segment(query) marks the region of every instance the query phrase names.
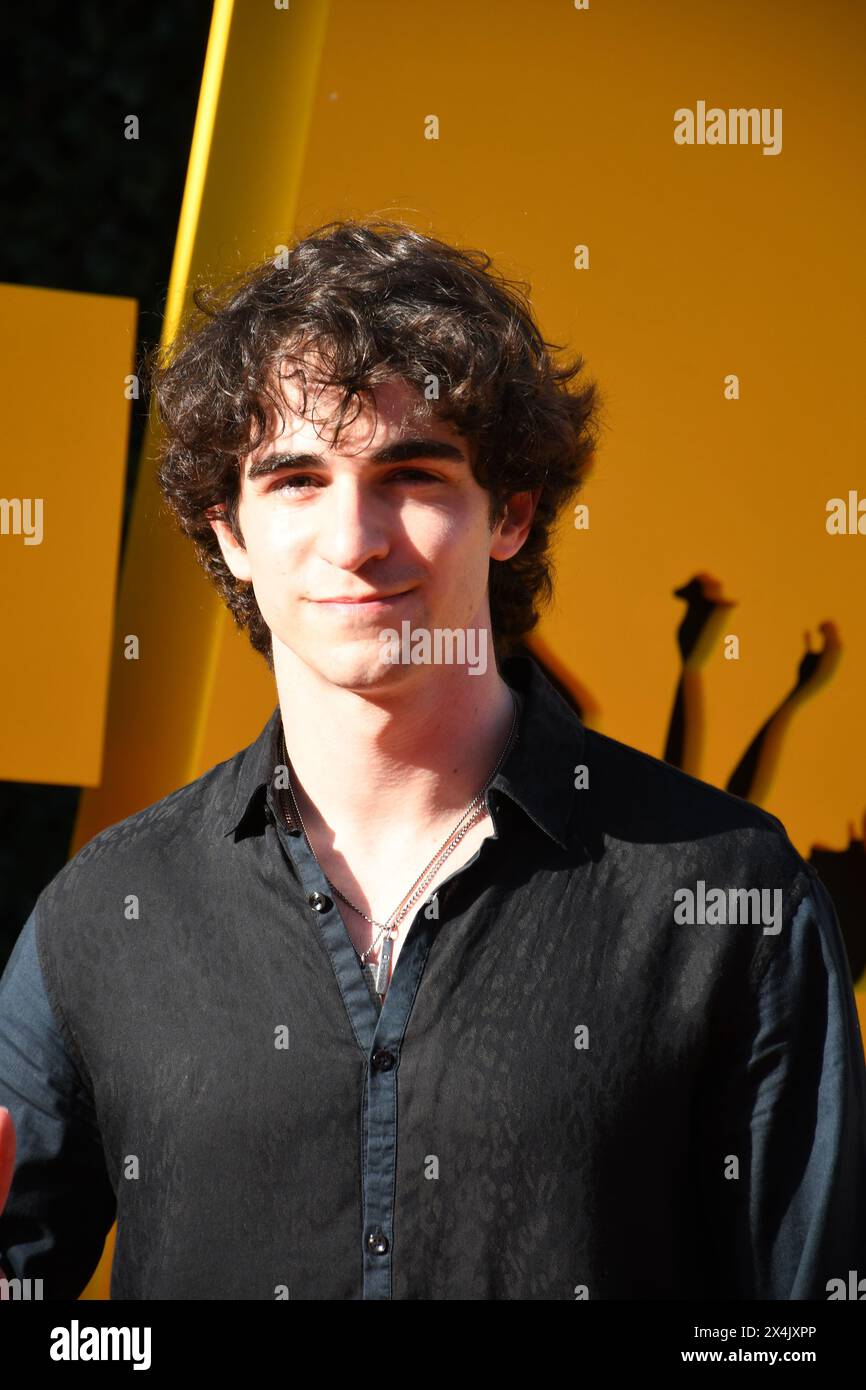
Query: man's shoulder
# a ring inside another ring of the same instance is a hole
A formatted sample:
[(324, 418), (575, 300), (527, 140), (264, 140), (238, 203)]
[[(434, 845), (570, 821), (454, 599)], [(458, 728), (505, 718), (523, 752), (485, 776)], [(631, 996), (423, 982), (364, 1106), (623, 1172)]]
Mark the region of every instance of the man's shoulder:
[(107, 826), (85, 843), (68, 861), (42, 891), (36, 903), (36, 917), (41, 923), (59, 906), (65, 909), (73, 900), (82, 904), (99, 900), (107, 885), (122, 883), (129, 874), (167, 871), (172, 863), (181, 867), (218, 845), (222, 821), (228, 818), (242, 762), (249, 749), (245, 748), (212, 767), (198, 777), (135, 812)]
[(629, 744), (587, 727), (584, 741), (585, 787), (585, 803), (581, 819), (586, 832), (628, 845), (651, 847), (655, 856), (667, 854), (680, 861), (685, 852), (694, 850), (696, 858), (715, 861), (720, 871), (736, 872), (747, 864), (759, 862), (770, 872), (780, 873), (788, 880), (808, 874), (809, 866), (792, 843), (783, 822), (768, 810), (699, 778)]

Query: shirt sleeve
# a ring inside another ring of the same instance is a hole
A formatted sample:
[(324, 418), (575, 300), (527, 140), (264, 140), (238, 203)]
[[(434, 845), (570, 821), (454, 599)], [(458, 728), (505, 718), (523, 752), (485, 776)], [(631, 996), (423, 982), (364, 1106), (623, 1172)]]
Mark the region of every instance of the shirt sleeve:
[(0, 1217), (0, 1265), (7, 1278), (42, 1279), (44, 1299), (75, 1299), (82, 1293), (98, 1263), (117, 1208), (106, 1166), (91, 1093), (64, 1043), (46, 993), (36, 947), (34, 911), (21, 932), (0, 981), (0, 1105), (9, 1109), (16, 1128), (16, 1163), (7, 1203)]
[(744, 987), (745, 1002), (711, 1077), (705, 1079), (700, 1104), (699, 1155), (706, 1282), (715, 1297), (782, 1300), (828, 1299), (829, 1280), (841, 1280), (848, 1287), (850, 1270), (866, 1276), (866, 1062), (846, 951), (832, 900), (814, 870), (806, 864), (810, 888), (777, 938), (754, 993)]

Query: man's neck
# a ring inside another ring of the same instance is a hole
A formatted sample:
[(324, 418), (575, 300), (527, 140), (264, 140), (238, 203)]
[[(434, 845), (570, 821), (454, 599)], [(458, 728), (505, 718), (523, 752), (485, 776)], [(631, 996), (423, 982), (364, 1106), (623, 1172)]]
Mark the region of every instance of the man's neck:
[(510, 732), (514, 709), (512, 694), (492, 662), (482, 674), (470, 676), (465, 666), (431, 665), (414, 668), (417, 677), (387, 691), (360, 693), (327, 680), (287, 649), (274, 646), (275, 673), (293, 783), (305, 825), (311, 817), (317, 826), (329, 826), (338, 840), (375, 859), (385, 840), (396, 853), (433, 827), (443, 827), (444, 836), (482, 788), (496, 764)]

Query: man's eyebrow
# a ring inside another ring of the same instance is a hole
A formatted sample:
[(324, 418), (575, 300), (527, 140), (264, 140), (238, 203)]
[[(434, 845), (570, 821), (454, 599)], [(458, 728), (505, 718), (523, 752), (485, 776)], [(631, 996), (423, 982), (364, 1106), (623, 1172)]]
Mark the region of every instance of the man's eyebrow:
[[(370, 455), (370, 461), (379, 464), (402, 462), (422, 458), (450, 460), (466, 463), (466, 456), (460, 448), (447, 441), (432, 437), (414, 436), (394, 441), (383, 446)], [(249, 481), (286, 469), (323, 466), (323, 458), (317, 454), (306, 452), (293, 453), (276, 451), (250, 464), (246, 475)]]

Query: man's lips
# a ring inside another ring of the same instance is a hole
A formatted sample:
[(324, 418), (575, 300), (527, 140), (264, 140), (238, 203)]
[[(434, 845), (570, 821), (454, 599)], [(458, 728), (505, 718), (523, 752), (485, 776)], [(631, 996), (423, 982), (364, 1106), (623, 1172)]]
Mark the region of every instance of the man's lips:
[(411, 590), (407, 589), (390, 593), (375, 594), (360, 596), (338, 596), (331, 598), (313, 600), (314, 602), (325, 605), (330, 604), (345, 606), (351, 606), (384, 603), (407, 595)]

